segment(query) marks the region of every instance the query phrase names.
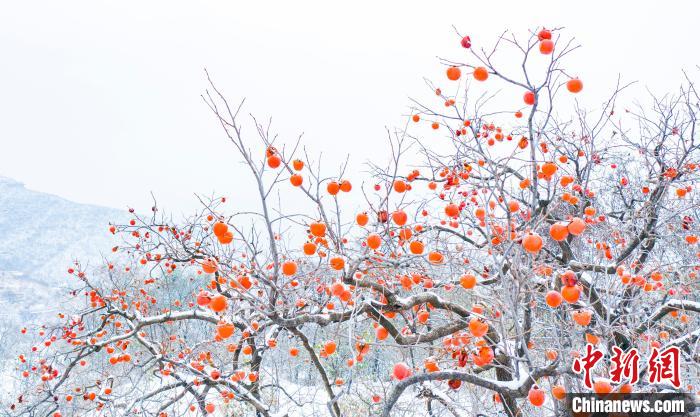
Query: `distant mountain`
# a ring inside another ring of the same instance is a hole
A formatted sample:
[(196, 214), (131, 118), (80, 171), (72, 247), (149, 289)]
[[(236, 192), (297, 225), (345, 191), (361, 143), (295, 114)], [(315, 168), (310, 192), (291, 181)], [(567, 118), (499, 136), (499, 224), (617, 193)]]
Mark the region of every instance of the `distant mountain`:
[(57, 196), (26, 189), (22, 183), (5, 177), (0, 177), (0, 271), (20, 272), (27, 280), (37, 280), (44, 284), (53, 285), (59, 284), (67, 278), (65, 271), (74, 259), (99, 261), (102, 253), (108, 253), (114, 242), (107, 229), (109, 221), (124, 221), (127, 217), (125, 212), (114, 209), (72, 202)]

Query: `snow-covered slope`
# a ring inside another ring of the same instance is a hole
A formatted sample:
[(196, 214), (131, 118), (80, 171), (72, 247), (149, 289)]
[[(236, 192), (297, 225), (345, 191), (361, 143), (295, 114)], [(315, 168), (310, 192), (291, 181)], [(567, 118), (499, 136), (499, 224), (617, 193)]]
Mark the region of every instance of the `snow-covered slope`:
[(75, 203), (56, 196), (30, 190), (17, 181), (4, 177), (0, 178), (0, 375), (11, 367), (16, 357), (16, 353), (22, 349), (23, 338), (19, 337), (19, 332), (22, 327), (51, 320), (68, 299), (68, 288), (75, 285), (74, 279), (67, 274), (67, 269), (76, 258), (84, 264), (101, 263), (102, 254), (109, 253), (115, 239), (108, 231), (108, 223), (127, 220), (127, 213), (119, 210)]

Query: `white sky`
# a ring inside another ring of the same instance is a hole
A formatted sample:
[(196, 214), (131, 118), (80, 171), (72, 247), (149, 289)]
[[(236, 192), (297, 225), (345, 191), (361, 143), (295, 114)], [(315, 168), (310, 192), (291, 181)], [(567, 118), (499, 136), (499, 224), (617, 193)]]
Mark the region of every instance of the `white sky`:
[(355, 172), (367, 158), (386, 155), (384, 126), (403, 125), (409, 97), (425, 97), (424, 76), (445, 83), (444, 73), (435, 56), (458, 59), (464, 54), (450, 25), (471, 36), (475, 44), (491, 45), (502, 30), (509, 29), (521, 34), (539, 26), (563, 26), (583, 45), (568, 66), (585, 81), (585, 93), (597, 100), (609, 92), (619, 73), (656, 91), (672, 90), (680, 83), (682, 68), (693, 69), (699, 63), (697, 26), (698, 6), (696, 1), (469, 1), (451, 2), (367, 1), (302, 3), (294, 1), (110, 1), (0, 0), (0, 174), (18, 179), (33, 189), (53, 193), (77, 201), (122, 208), (128, 205), (143, 210), (150, 206), (150, 192), (154, 191), (161, 205), (177, 211), (194, 207), (193, 192), (218, 192), (239, 200), (248, 194), (239, 184), (250, 179), (199, 96), (206, 86), (202, 69), (205, 65), (232, 102), (246, 96), (249, 111), (264, 119), (271, 115), (278, 130), (290, 142), (303, 131), (307, 147), (327, 154), (327, 168), (335, 170), (349, 151)]

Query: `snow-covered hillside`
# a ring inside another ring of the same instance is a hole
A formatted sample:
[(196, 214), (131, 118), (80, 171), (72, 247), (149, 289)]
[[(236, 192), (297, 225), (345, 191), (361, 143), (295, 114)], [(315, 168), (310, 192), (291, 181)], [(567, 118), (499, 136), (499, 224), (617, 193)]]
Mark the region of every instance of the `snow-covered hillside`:
[(109, 252), (114, 243), (113, 237), (108, 231), (108, 222), (113, 221), (125, 221), (127, 213), (114, 209), (75, 203), (56, 196), (30, 190), (21, 183), (7, 177), (0, 177), (0, 373), (5, 375), (14, 365), (17, 353), (23, 349), (24, 338), (19, 336), (20, 329), (26, 326), (32, 331), (33, 323), (44, 322), (56, 316), (57, 311), (68, 299), (68, 289), (75, 284), (66, 271), (74, 260), (93, 264), (101, 262), (102, 254)]

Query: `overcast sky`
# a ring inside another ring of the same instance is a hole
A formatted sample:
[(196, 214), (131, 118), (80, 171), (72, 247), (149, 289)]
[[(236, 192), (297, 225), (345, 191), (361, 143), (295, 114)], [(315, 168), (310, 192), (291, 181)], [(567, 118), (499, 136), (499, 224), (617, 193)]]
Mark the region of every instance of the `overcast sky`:
[(619, 74), (657, 92), (677, 88), (683, 68), (692, 70), (700, 61), (697, 28), (698, 5), (696, 1), (461, 1), (457, 2), (363, 1), (203, 1), (0, 0), (0, 174), (18, 179), (33, 189), (52, 193), (77, 201), (115, 207), (150, 208), (150, 193), (154, 191), (161, 204), (173, 210), (188, 210), (194, 206), (193, 192), (208, 193), (215, 191), (240, 199), (247, 197), (239, 182), (250, 179), (199, 96), (206, 86), (202, 68), (206, 66), (226, 95), (234, 102), (246, 96), (249, 110), (262, 118), (272, 116), (279, 133), (290, 142), (303, 131), (307, 146), (326, 155), (328, 167), (335, 169), (349, 151), (354, 171), (370, 156), (386, 155), (384, 127), (403, 124), (410, 97), (425, 95), (424, 76), (444, 83), (444, 70), (435, 56), (458, 59), (463, 56), (452, 24), (479, 44), (491, 45), (501, 31), (508, 28), (522, 35), (539, 26), (562, 26), (584, 46), (568, 64), (585, 81), (587, 97), (605, 97)]

